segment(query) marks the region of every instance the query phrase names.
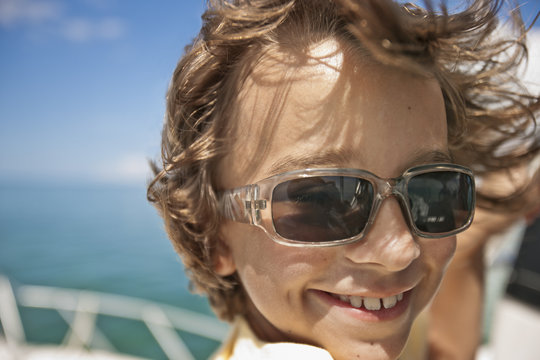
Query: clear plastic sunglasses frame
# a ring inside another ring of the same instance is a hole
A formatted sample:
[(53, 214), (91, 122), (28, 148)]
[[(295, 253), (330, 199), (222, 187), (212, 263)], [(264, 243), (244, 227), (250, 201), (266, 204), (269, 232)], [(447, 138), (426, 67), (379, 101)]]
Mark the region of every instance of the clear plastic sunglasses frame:
[[(475, 201), (474, 176), (471, 170), (463, 166), (452, 164), (429, 164), (409, 168), (398, 178), (381, 178), (374, 174), (365, 170), (342, 168), (316, 168), (296, 170), (272, 176), (252, 184), (221, 192), (219, 198), (220, 214), (225, 219), (237, 222), (250, 224), (261, 228), (273, 241), (284, 245), (302, 247), (323, 247), (350, 244), (361, 239), (367, 234), (377, 215), (379, 209), (385, 199), (392, 196), (396, 198), (400, 204), (411, 231), (415, 235), (425, 238), (441, 238), (451, 236), (461, 232), (468, 228), (473, 220)], [(346, 176), (364, 179), (373, 184), (374, 198), (366, 225), (359, 234), (348, 238), (323, 242), (310, 242), (287, 239), (277, 233), (272, 218), (272, 195), (276, 186), (287, 181), (302, 178), (317, 176)], [(410, 179), (418, 175), (432, 172), (454, 172), (466, 174), (471, 178), (473, 196), (472, 197), (471, 211), (465, 224), (457, 229), (442, 233), (435, 233), (425, 232), (418, 229), (413, 220), (408, 198), (407, 186)]]

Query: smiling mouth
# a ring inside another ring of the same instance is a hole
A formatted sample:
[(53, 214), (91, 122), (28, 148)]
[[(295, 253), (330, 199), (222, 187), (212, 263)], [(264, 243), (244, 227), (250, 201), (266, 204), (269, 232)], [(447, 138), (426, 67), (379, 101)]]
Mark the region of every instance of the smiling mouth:
[(367, 310), (374, 311), (382, 309), (390, 309), (396, 306), (397, 303), (403, 300), (403, 293), (382, 298), (342, 295), (327, 293), (337, 299), (341, 301), (350, 305), (355, 308), (363, 308)]

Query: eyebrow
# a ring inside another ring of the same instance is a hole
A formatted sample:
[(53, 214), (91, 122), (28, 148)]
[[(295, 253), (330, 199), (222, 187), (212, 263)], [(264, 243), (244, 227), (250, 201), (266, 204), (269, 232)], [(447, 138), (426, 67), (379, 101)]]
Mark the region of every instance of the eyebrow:
[(414, 166), (432, 163), (453, 163), (453, 159), (449, 153), (450, 152), (439, 150), (418, 150), (413, 156), (411, 161), (407, 165), (407, 169)]
[[(364, 164), (363, 155), (355, 153), (349, 150), (341, 149), (332, 149), (308, 156), (302, 155), (288, 155), (274, 162), (270, 168), (267, 176), (271, 176), (293, 170), (302, 169), (322, 167), (341, 167), (348, 163), (351, 159), (355, 159)], [(418, 150), (413, 156), (411, 161), (408, 162), (405, 169), (420, 165), (432, 163), (452, 163), (453, 159), (448, 152), (440, 150)]]
[(307, 156), (303, 155), (288, 155), (274, 162), (270, 168), (270, 173), (267, 175), (273, 175), (293, 170), (300, 169), (313, 168), (326, 166), (331, 167), (339, 167), (344, 165), (354, 158), (359, 159), (362, 163), (362, 155), (345, 149), (331, 149)]

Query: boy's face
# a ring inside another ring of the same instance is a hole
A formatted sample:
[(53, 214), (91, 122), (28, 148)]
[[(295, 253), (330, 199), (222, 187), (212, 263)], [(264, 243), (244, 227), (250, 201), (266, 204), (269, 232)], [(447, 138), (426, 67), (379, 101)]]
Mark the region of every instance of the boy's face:
[[(239, 96), (237, 125), (231, 151), (219, 166), (221, 188), (232, 188), (253, 183), (274, 174), (301, 168), (332, 167), (366, 169), (382, 177), (396, 177), (413, 165), (440, 161), (434, 152), (447, 153), (447, 128), (442, 93), (436, 81), (417, 78), (380, 65), (357, 61), (341, 51), (338, 42), (328, 40), (311, 48), (311, 57), (306, 56), (302, 65), (283, 64), (290, 58), (283, 54), (257, 64)], [(327, 248), (298, 248), (276, 244), (259, 228), (244, 224), (228, 222), (221, 226), (221, 239), (226, 246), (217, 254), (216, 271), (222, 275), (237, 272), (249, 298), (247, 317), (250, 324), (260, 338), (270, 341), (294, 341), (322, 346), (337, 359), (395, 359), (403, 348), (413, 321), (434, 295), (455, 249), (455, 237), (436, 239), (415, 238), (410, 232), (397, 200), (391, 197), (385, 200), (369, 233), (361, 240), (352, 244)], [(392, 299), (402, 293), (404, 298), (392, 307), (369, 311), (335, 299), (339, 295)], [(288, 73), (292, 79), (288, 83), (280, 80)], [(263, 151), (258, 146), (265, 140)]]

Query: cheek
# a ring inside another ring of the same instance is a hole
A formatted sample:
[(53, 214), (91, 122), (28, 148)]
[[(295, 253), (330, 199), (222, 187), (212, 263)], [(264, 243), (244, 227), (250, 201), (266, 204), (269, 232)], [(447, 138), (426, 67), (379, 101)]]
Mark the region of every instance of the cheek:
[(435, 263), (434, 266), (440, 269), (441, 273), (445, 271), (455, 252), (457, 243), (456, 236), (446, 238), (438, 239), (427, 239), (429, 244), (426, 250)]
[(419, 239), (422, 248), (421, 263), (421, 271), (423, 274), (423, 279), (419, 285), (413, 303), (416, 314), (419, 314), (430, 302), (438, 291), (447, 267), (455, 251), (456, 245), (456, 238), (454, 237), (439, 239)]
[(226, 240), (228, 245), (239, 276), (245, 289), (252, 300), (256, 303), (261, 299), (278, 298), (300, 297), (310, 280), (322, 273), (332, 261), (331, 254), (313, 249), (291, 247), (278, 244), (271, 240), (261, 229), (245, 224), (231, 224), (226, 227)]
[[(439, 286), (446, 270), (455, 252), (456, 246), (456, 236), (438, 239), (423, 239), (424, 264), (428, 282), (429, 284), (429, 292), (435, 293)], [(430, 294), (431, 297), (434, 294)]]

